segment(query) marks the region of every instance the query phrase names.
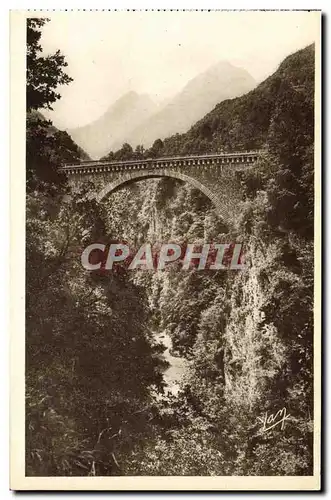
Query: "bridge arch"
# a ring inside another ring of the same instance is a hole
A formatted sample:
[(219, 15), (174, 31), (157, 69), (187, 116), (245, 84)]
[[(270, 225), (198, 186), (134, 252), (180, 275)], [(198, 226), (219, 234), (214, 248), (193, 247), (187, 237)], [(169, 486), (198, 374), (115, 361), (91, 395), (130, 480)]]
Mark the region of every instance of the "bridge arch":
[(100, 202), (106, 198), (110, 194), (121, 186), (129, 183), (135, 181), (148, 178), (171, 177), (188, 183), (192, 186), (198, 189), (206, 195), (218, 210), (218, 198), (210, 189), (198, 180), (185, 174), (171, 170), (162, 169), (162, 170), (143, 172), (132, 172), (126, 173), (115, 180), (107, 183), (102, 190), (99, 191), (96, 196), (96, 200)]

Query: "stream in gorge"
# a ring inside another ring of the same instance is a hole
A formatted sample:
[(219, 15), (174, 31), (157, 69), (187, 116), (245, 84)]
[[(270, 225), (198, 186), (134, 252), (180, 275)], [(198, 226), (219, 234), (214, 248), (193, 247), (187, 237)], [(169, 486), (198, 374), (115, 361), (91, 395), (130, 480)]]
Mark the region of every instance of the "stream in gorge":
[(176, 395), (180, 388), (181, 381), (182, 381), (188, 366), (188, 363), (186, 359), (182, 357), (174, 356), (171, 354), (172, 342), (171, 337), (163, 331), (159, 333), (155, 333), (155, 337), (157, 341), (165, 346), (166, 350), (162, 354), (163, 359), (169, 363), (169, 365), (163, 373), (164, 380), (166, 385), (165, 389)]

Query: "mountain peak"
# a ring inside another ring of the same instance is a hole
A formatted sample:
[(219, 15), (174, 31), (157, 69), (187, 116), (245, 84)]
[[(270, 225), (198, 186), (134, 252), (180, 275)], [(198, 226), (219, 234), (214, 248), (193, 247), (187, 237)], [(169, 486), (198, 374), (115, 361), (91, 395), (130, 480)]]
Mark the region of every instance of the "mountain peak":
[(137, 126), (143, 120), (147, 119), (156, 109), (156, 105), (147, 94), (139, 94), (134, 91), (129, 91), (116, 100), (107, 110), (103, 115), (92, 123), (85, 126), (70, 130), (69, 132), (77, 144), (81, 146), (93, 158), (98, 158), (109, 152), (113, 146), (125, 142), (128, 131)]
[(224, 100), (240, 96), (250, 91), (256, 86), (256, 82), (246, 70), (235, 66), (230, 62), (222, 60), (208, 68), (207, 70), (199, 74), (187, 83), (185, 87), (162, 109), (151, 117), (144, 123), (138, 126), (129, 137), (127, 141), (132, 145), (142, 144), (148, 148), (157, 138), (163, 139), (175, 133), (179, 133), (186, 132), (189, 128), (206, 114), (212, 110), (216, 105)]

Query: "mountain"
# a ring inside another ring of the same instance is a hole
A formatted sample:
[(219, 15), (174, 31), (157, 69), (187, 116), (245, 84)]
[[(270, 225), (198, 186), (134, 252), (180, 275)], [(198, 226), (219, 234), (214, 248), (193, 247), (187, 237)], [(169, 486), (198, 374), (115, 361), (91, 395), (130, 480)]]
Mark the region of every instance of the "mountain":
[(69, 130), (68, 132), (76, 143), (80, 146), (93, 158), (98, 158), (110, 150), (126, 141), (127, 133), (150, 116), (158, 108), (148, 95), (144, 94), (140, 95), (132, 91), (119, 98), (102, 116), (93, 122), (85, 126)]
[[(164, 140), (162, 150), (157, 153), (162, 155), (183, 154), (195, 154), (207, 152), (246, 150), (252, 150), (264, 147), (273, 133), (273, 128), (279, 117), (281, 110), (289, 115), (292, 121), (296, 120), (299, 112), (302, 123), (307, 123), (306, 135), (310, 137), (312, 133), (314, 92), (314, 44), (288, 56), (273, 74), (248, 93), (240, 97), (219, 103), (216, 107), (194, 125), (187, 133), (174, 135)], [(288, 140), (295, 138), (295, 132), (291, 138), (289, 129), (285, 134)]]
[(216, 104), (226, 99), (233, 98), (245, 94), (257, 85), (254, 80), (248, 72), (227, 62), (219, 62), (187, 83), (183, 90), (179, 93), (158, 112), (154, 114), (142, 123), (130, 133), (124, 140), (134, 146), (141, 144), (148, 148), (157, 138), (162, 139), (174, 133), (179, 133), (187, 131), (196, 121), (200, 119), (207, 113), (213, 109)]
[(73, 141), (69, 134), (65, 131), (60, 130), (49, 120), (39, 111), (33, 110), (29, 112), (27, 117), (27, 121), (30, 125), (34, 124), (36, 126), (40, 125), (44, 128), (47, 137), (59, 141), (58, 148), (63, 149), (62, 153), (66, 151), (72, 161), (91, 160), (90, 156), (79, 146)]

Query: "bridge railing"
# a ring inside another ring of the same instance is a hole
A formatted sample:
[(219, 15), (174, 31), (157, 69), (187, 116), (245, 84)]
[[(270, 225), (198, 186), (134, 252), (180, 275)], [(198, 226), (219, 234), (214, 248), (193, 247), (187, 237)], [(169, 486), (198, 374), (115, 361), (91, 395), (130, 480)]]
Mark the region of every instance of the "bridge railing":
[(254, 151), (245, 151), (229, 153), (214, 153), (199, 155), (192, 155), (174, 156), (150, 158), (123, 160), (85, 160), (75, 163), (68, 164), (66, 163), (60, 167), (61, 170), (65, 170), (69, 168), (78, 168), (76, 169), (92, 166), (90, 167), (115, 166), (121, 166), (143, 164), (150, 163), (165, 162), (178, 161), (193, 160), (216, 159), (227, 158), (260, 156), (263, 150), (258, 150)]

